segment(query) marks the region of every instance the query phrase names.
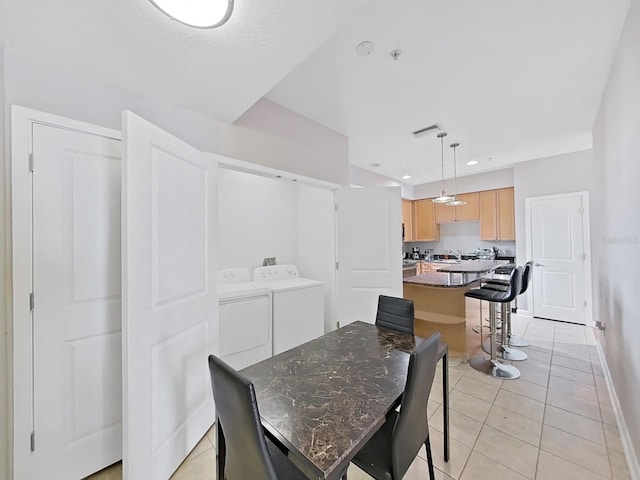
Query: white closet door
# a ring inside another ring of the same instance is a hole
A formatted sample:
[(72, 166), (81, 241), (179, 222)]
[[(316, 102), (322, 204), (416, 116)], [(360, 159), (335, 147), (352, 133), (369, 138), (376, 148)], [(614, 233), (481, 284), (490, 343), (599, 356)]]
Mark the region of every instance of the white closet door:
[(218, 308), (216, 278), (217, 264), (215, 246), (216, 202), (215, 163), (206, 159), (203, 153), (130, 112), (123, 112), (123, 293), (124, 456), (123, 471), (125, 480), (168, 479), (214, 421), (214, 410), (207, 363), (207, 355), (217, 352)]
[(40, 124), (33, 124), (33, 286), (35, 305), (33, 313), (33, 407), (32, 479), (59, 479), (82, 478), (120, 459), (122, 454), (121, 354), (120, 195), (121, 176), (120, 141), (109, 137)]
[(336, 191), (337, 213), (337, 239), (338, 265), (337, 277), (338, 303), (338, 319), (342, 327), (357, 320), (374, 323), (376, 314), (378, 298), (380, 294), (402, 297), (403, 292), (402, 275), (402, 245), (401, 196), (399, 187), (368, 187), (366, 188), (344, 188)]

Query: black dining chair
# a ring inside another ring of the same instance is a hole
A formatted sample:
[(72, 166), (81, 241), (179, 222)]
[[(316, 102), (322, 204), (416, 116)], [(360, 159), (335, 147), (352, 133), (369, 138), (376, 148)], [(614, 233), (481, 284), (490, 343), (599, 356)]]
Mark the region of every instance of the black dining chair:
[(220, 461), (224, 461), (224, 480), (306, 480), (307, 478), (273, 443), (266, 438), (262, 429), (253, 383), (213, 354), (208, 360), (216, 412), (223, 435), (225, 444), (223, 457)]
[(351, 461), (376, 480), (400, 480), (408, 470), (423, 444), (425, 445), (427, 457), (430, 479), (435, 480), (432, 454), (430, 445), (427, 409), (428, 399), (435, 374), (441, 334), (435, 332), (431, 337), (417, 346), (410, 356), (406, 384), (402, 399), (402, 409), (398, 412), (392, 410), (383, 425), (355, 456)]
[(378, 302), (378, 306), (375, 325), (392, 329), (410, 334), (414, 334), (414, 322), (415, 318), (414, 305), (413, 301), (402, 298), (380, 295)]

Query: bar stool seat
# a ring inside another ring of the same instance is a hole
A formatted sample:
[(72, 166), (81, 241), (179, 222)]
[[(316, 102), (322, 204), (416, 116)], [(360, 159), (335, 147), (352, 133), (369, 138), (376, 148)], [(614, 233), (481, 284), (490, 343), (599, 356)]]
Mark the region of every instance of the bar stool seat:
[(475, 357), (470, 360), (470, 365), (475, 369), (498, 378), (509, 379), (520, 378), (520, 371), (512, 365), (505, 364), (497, 359), (497, 354), (496, 335), (497, 331), (496, 312), (496, 304), (500, 303), (503, 309), (515, 298), (520, 291), (521, 287), (522, 273), (522, 268), (518, 267), (512, 271), (510, 278), (510, 283), (508, 289), (504, 291), (496, 290), (488, 288), (477, 288), (466, 291), (465, 296), (490, 302), (490, 358)]

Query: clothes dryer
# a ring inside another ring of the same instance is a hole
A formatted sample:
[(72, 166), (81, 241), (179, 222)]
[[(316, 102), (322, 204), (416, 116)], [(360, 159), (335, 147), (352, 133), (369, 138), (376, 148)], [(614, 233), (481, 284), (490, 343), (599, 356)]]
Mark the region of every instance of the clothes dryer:
[(253, 270), (253, 279), (256, 284), (267, 286), (273, 291), (273, 349), (274, 355), (281, 353), (324, 334), (324, 284), (319, 281), (300, 277), (295, 265), (274, 265), (272, 266), (259, 267)]

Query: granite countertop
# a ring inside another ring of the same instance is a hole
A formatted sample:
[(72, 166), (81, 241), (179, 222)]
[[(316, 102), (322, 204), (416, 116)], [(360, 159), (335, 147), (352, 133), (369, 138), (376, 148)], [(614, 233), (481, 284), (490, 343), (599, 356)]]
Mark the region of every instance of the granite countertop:
[(483, 273), (493, 271), (501, 265), (507, 263), (507, 261), (480, 260), (476, 261), (461, 261), (460, 263), (452, 264), (439, 268), (438, 272), (455, 273)]
[[(404, 389), (410, 350), (415, 349), (415, 343), (423, 339), (361, 322), (356, 322), (242, 370), (243, 375), (253, 381), (263, 424), (272, 433), (304, 464), (314, 479), (331, 477), (346, 464), (349, 452), (363, 444), (384, 421), (385, 415)], [(307, 459), (299, 458), (300, 453)]]
[(465, 287), (477, 281), (479, 279), (477, 278), (470, 279), (465, 276), (457, 276), (453, 278), (447, 273), (443, 273), (441, 268), (440, 271), (430, 272), (424, 274), (403, 278), (403, 283), (416, 285), (447, 288), (454, 288)]

